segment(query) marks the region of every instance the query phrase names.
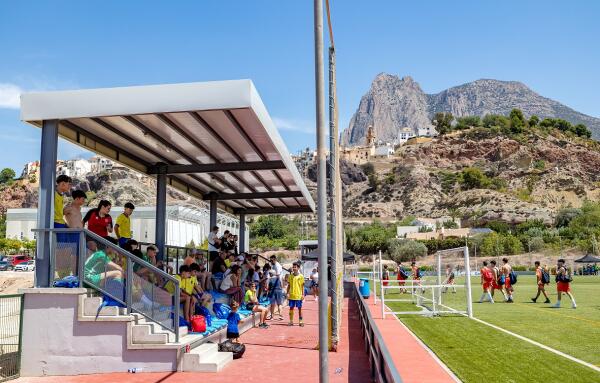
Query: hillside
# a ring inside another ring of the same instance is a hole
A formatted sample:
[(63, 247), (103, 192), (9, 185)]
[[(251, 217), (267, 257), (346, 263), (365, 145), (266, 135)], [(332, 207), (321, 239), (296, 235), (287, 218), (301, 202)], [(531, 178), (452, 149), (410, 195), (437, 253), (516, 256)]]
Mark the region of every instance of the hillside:
[[(122, 167), (118, 167), (110, 171), (102, 172), (98, 174), (90, 173), (82, 177), (75, 178), (72, 185), (73, 189), (82, 189), (88, 196), (87, 205), (96, 206), (102, 198), (112, 202), (113, 206), (123, 206), (127, 201), (139, 206), (155, 206), (156, 181), (152, 178)], [(0, 214), (4, 214), (5, 210), (9, 208), (36, 208), (38, 201), (38, 185), (25, 179), (15, 181), (12, 185), (0, 187)], [(167, 198), (167, 203), (179, 203), (200, 204), (201, 202), (168, 187)]]
[[(546, 134), (538, 130), (519, 136), (494, 135), (481, 128), (441, 136), (429, 142), (406, 145), (399, 148), (393, 158), (374, 161), (376, 185), (367, 181), (347, 183), (345, 190), (344, 209), (346, 217), (375, 217), (388, 218), (412, 215), (433, 217), (456, 214), (464, 219), (480, 222), (494, 220), (518, 223), (531, 219), (541, 219), (547, 223), (553, 222), (557, 209), (567, 206), (579, 207), (585, 199), (598, 199), (600, 176), (600, 145), (595, 141), (566, 136), (558, 132)], [(484, 178), (480, 185), (469, 180), (473, 178), (471, 173), (464, 175), (465, 170), (481, 173)]]
[(397, 139), (399, 130), (405, 126), (414, 129), (431, 126), (431, 118), (438, 112), (451, 112), (455, 117), (472, 116), (483, 116), (487, 114), (508, 114), (514, 107), (522, 110), (526, 116), (536, 115), (541, 118), (562, 118), (574, 124), (582, 123), (591, 130), (594, 138), (600, 138), (600, 119), (580, 113), (554, 100), (541, 96), (520, 82), (483, 79), (448, 89), (436, 94), (425, 94), (415, 80), (408, 76), (403, 78), (383, 73), (376, 76), (368, 92), (362, 97), (357, 110), (353, 116), (348, 127), (342, 134), (342, 144), (348, 146), (364, 144), (368, 126), (373, 125), (376, 137), (385, 141), (392, 142)]

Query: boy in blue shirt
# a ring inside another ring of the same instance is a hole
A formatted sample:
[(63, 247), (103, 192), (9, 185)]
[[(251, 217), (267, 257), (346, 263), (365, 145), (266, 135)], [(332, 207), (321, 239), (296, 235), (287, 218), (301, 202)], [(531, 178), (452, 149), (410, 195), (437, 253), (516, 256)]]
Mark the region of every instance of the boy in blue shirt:
[(234, 343), (239, 343), (239, 332), (238, 325), (241, 321), (241, 316), (237, 313), (239, 305), (235, 300), (231, 304), (231, 311), (227, 318), (228, 325), (227, 323), (227, 338), (232, 340)]

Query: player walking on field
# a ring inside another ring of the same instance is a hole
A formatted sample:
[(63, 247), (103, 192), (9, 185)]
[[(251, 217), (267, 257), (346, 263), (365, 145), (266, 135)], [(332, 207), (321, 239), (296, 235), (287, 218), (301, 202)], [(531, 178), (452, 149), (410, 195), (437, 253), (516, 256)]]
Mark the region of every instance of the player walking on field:
[[(446, 270), (446, 280), (444, 281), (444, 285), (451, 285), (453, 290), (452, 293), (456, 293), (455, 280), (455, 274), (453, 269), (451, 265), (447, 265)], [(446, 293), (449, 287), (445, 286), (442, 291), (442, 293)]]
[(480, 298), (479, 303), (483, 303), (485, 297), (491, 303), (495, 303), (491, 294), (491, 290), (493, 279), (493, 274), (492, 270), (488, 266), (488, 262), (483, 260), (483, 267), (480, 269), (481, 283), (483, 290), (482, 296)]
[(509, 263), (508, 258), (502, 258), (503, 264), (501, 269), (502, 275), (504, 278), (504, 288), (507, 297), (506, 300), (507, 303), (514, 303), (513, 299), (513, 295), (514, 289), (511, 284), (510, 275), (512, 271), (512, 267)]
[(507, 300), (507, 297), (503, 290), (503, 284), (499, 283), (501, 276), (500, 268), (497, 265), (496, 260), (491, 260), (490, 263), (491, 269), (493, 274), (493, 278), (491, 291), (492, 297), (493, 299), (495, 291), (498, 290), (502, 293), (505, 301)]
[(411, 269), (413, 281), (414, 285), (419, 286), (421, 286), (421, 273), (420, 268), (415, 264), (417, 263), (413, 261), (411, 264)]
[(535, 264), (536, 268), (537, 290), (537, 294), (535, 298), (530, 298), (535, 304), (540, 294), (543, 294), (546, 299), (544, 303), (551, 303), (549, 298), (545, 290), (545, 285), (550, 282), (548, 272), (540, 266), (540, 262), (536, 260)]
[(557, 272), (556, 277), (558, 298), (556, 304), (551, 307), (560, 308), (561, 304), (561, 296), (564, 292), (571, 300), (573, 310), (577, 307), (574, 296), (572, 294), (570, 288), (570, 283), (572, 279), (565, 266), (565, 259), (559, 259), (557, 263)]

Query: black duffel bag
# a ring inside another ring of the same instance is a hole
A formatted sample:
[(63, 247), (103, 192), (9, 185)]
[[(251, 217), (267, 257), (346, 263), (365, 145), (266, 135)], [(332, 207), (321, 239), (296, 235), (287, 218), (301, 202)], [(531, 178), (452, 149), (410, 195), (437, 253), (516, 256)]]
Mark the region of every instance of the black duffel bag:
[(227, 340), (219, 344), (219, 352), (232, 352), (233, 354), (233, 359), (238, 359), (242, 357), (246, 349), (244, 344), (232, 342), (231, 340)]

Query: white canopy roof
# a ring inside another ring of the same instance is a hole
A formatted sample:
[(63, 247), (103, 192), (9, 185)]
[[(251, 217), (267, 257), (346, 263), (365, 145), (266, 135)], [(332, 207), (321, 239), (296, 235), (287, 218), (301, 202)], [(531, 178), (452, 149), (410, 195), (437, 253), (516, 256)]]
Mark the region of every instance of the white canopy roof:
[(21, 95), (21, 119), (41, 128), (43, 120), (59, 120), (59, 135), (69, 141), (122, 164), (148, 174), (167, 173), (170, 185), (193, 196), (206, 199), (216, 198), (230, 211), (251, 214), (314, 212), (315, 205), (283, 142), (251, 80), (210, 82), (29, 93)]

